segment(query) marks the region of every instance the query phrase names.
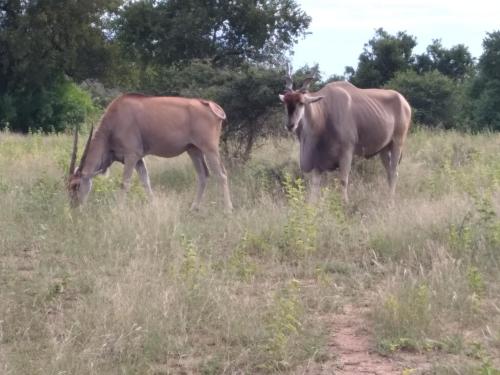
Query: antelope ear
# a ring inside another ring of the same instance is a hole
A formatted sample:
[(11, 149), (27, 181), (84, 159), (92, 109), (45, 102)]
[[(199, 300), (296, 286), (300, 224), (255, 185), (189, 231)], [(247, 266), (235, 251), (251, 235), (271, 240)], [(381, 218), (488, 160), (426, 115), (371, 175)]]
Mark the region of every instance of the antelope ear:
[(280, 94), (279, 93), (279, 98), (281, 102), (284, 102), (284, 95)]
[(318, 96), (314, 97), (312, 96), (306, 95), (304, 96), (305, 100), (306, 105), (307, 104), (316, 102), (323, 99), (325, 97), (323, 96)]

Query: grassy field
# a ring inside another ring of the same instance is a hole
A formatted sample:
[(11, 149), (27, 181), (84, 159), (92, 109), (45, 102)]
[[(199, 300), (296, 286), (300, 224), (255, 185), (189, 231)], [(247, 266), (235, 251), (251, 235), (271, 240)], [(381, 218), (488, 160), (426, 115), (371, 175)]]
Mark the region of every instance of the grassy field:
[[(361, 308), (362, 329), (370, 340), (371, 349), (391, 360), (398, 358), (401, 374), (500, 374), (500, 134), (470, 136), (452, 132), (415, 131), (410, 135), (401, 166), (395, 203), (389, 202), (385, 178), (379, 158), (355, 161), (350, 185), (350, 204), (342, 205), (334, 174), (325, 182), (321, 200), (315, 207), (304, 202), (308, 184), (298, 178), (298, 145), (291, 139), (263, 144), (244, 167), (226, 161), (235, 211), (225, 216), (216, 182), (212, 178), (200, 212), (190, 213), (188, 209), (195, 193), (195, 173), (187, 157), (172, 159), (147, 158), (156, 199), (148, 203), (136, 177), (127, 200), (117, 198), (122, 167), (115, 164), (109, 177), (97, 177), (88, 205), (80, 211), (69, 210), (64, 184), (71, 145), (71, 137), (33, 135), (25, 137), (0, 132), (0, 374), (206, 374), (305, 373), (333, 373), (345, 371), (341, 350), (329, 344), (337, 331), (337, 317), (347, 308)], [(418, 353), (418, 361), (405, 363), (405, 353)]]

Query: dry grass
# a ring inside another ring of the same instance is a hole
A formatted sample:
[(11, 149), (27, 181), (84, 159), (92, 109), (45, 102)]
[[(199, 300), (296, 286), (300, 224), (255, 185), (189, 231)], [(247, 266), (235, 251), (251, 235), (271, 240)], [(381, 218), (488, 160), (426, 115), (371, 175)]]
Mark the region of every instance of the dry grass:
[(148, 159), (156, 199), (147, 203), (137, 180), (127, 201), (116, 199), (122, 168), (113, 166), (110, 177), (96, 179), (89, 205), (74, 213), (67, 206), (63, 183), (71, 146), (70, 137), (33, 135), (26, 138), (0, 132), (0, 372), (7, 374), (156, 374), (289, 373), (299, 365), (336, 356), (324, 346), (331, 329), (323, 318), (342, 309), (343, 304), (369, 300), (371, 313), (367, 317), (380, 351), (388, 354), (405, 349), (428, 353), (435, 374), (489, 374), (500, 366), (500, 279), (498, 269), (500, 258), (500, 137), (496, 134), (472, 136), (453, 133), (418, 131), (412, 134), (402, 162), (396, 203), (391, 205), (379, 160), (356, 161), (350, 191), (352, 202), (346, 207), (340, 202), (334, 177), (328, 177), (320, 204), (314, 208), (305, 203), (296, 162), (298, 149), (293, 141), (270, 142), (258, 150), (247, 166), (230, 165), (230, 186), (236, 211), (226, 217), (213, 180), (200, 213), (187, 212), (195, 191), (195, 175), (188, 158)]

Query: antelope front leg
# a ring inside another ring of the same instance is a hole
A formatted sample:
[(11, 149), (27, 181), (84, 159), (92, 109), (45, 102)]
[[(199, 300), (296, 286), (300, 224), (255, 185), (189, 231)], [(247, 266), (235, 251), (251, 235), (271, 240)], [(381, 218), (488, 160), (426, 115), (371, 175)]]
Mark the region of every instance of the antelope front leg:
[(397, 176), (398, 178), (398, 168), (402, 153), (402, 146), (400, 143), (393, 141), (391, 149), (390, 166), (388, 173), (389, 187), (391, 196), (393, 199), (395, 195)]
[(342, 187), (343, 197), (345, 203), (349, 203), (348, 194), (348, 189), (349, 175), (350, 173), (353, 154), (350, 150), (343, 153), (339, 161), (339, 166), (340, 178)]
[(315, 169), (313, 169), (311, 177), (311, 185), (309, 198), (309, 202), (313, 204), (317, 202), (319, 198), (320, 194), (321, 180), (321, 172), (320, 172)]
[(124, 163), (124, 167), (122, 185), (122, 192), (124, 193), (128, 193), (130, 189), (131, 180), (134, 169), (135, 168), (138, 161), (139, 160), (135, 157), (126, 157)]

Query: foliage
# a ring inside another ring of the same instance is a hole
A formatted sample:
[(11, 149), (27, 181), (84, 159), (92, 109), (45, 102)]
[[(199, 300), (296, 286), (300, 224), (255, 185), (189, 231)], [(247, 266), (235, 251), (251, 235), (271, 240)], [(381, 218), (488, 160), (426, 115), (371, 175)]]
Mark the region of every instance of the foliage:
[(317, 234), (316, 222), (317, 212), (315, 208), (306, 202), (304, 181), (300, 178), (293, 180), (289, 174), (285, 174), (284, 184), (285, 193), (290, 207), (289, 210), (288, 220), (285, 226), (283, 250), (283, 255), (287, 257), (296, 258), (303, 258), (309, 255), (316, 250)]
[[(283, 73), (277, 70), (255, 65), (244, 64), (238, 68), (217, 68), (205, 60), (194, 60), (190, 63), (182, 66), (159, 67), (146, 69), (137, 87), (141, 91), (158, 95), (167, 95), (193, 97), (200, 97), (213, 100), (222, 106), (228, 118), (223, 127), (222, 139), (228, 152), (233, 156), (248, 160), (254, 145), (261, 138), (265, 138), (278, 132), (278, 128), (272, 120), (276, 115), (276, 110), (280, 104), (277, 96), (283, 86), (282, 78)], [(229, 151), (229, 140), (234, 147)]]
[(478, 87), (472, 91), (479, 91), (479, 96), (471, 95), (473, 102), (472, 120), (471, 123), (475, 125), (471, 127), (476, 130), (488, 129), (494, 131), (500, 131), (500, 79), (494, 79), (482, 81), (481, 77), (475, 83)]
[(473, 75), (474, 71), (474, 60), (467, 47), (463, 44), (459, 44), (448, 49), (444, 47), (439, 39), (435, 39), (427, 48), (426, 53), (416, 56), (415, 60), (414, 69), (420, 74), (436, 70), (442, 74), (456, 81), (463, 81)]
[(485, 360), (481, 366), (481, 367), (476, 369), (475, 374), (480, 375), (500, 375), (500, 369), (495, 367), (491, 364), (489, 360)]
[(278, 134), (281, 129), (276, 123), (277, 110), (280, 105), (277, 95), (282, 89), (283, 85), (281, 72), (273, 69), (265, 69), (250, 66), (244, 67), (233, 75), (233, 79), (226, 82), (217, 95), (217, 99), (228, 113), (228, 125), (224, 128), (223, 141), (235, 141), (236, 145), (232, 152), (232, 156), (239, 156), (248, 161), (254, 145), (259, 139)]
[(406, 285), (398, 291), (399, 295), (388, 295), (377, 312), (379, 328), (377, 329), (386, 331), (385, 336), (389, 333), (394, 336), (389, 339), (380, 340), (383, 350), (394, 351), (404, 348), (409, 349), (415, 349), (418, 344), (417, 340), (423, 332), (428, 332), (431, 324), (432, 318), (430, 295), (429, 287), (424, 283), (414, 285)]
[[(281, 68), (287, 60), (287, 55), (299, 38), (306, 36), (311, 20), (296, 0), (186, 0), (144, 0), (136, 1), (114, 0), (65, 1), (49, 0), (0, 0), (0, 127), (23, 132), (33, 129), (61, 131), (85, 119), (91, 109), (84, 93), (70, 85), (83, 83), (98, 106), (103, 107), (115, 96), (124, 90), (169, 95), (200, 96), (215, 100), (226, 110), (229, 120), (223, 134), (225, 151), (246, 161), (257, 142), (271, 135), (278, 134), (278, 102), (275, 97), (283, 87)], [(357, 68), (346, 67), (345, 76), (334, 75), (321, 82), (321, 77), (311, 86), (314, 91), (330, 81), (348, 79), (359, 87), (402, 87), (414, 108), (415, 120), (433, 127), (440, 126), (472, 130), (500, 130), (500, 71), (499, 67), (500, 31), (489, 32), (483, 42), (484, 52), (476, 65), (467, 47), (461, 44), (447, 48), (436, 38), (421, 55), (412, 54), (417, 38), (403, 31), (392, 34), (379, 27), (360, 54)], [(311, 70), (306, 64), (294, 74), (299, 83)]]
[[(286, 53), (301, 36), (305, 34), (311, 18), (293, 1), (286, 0), (274, 1), (151, 1), (93, 0), (67, 3), (53, 0), (19, 2), (15, 0), (0, 2), (0, 122), (13, 130), (25, 131), (31, 127), (46, 129), (52, 126), (58, 131), (71, 124), (63, 117), (68, 116), (74, 118), (73, 114), (59, 116), (52, 103), (61, 101), (58, 83), (61, 79), (79, 82), (98, 79), (111, 87), (121, 86), (129, 89), (160, 93), (201, 95), (216, 99), (218, 93), (224, 103), (231, 101), (228, 111), (234, 119), (236, 138), (247, 144), (243, 153), (247, 158), (257, 134), (263, 133), (263, 120), (273, 106), (269, 98), (278, 92), (274, 71), (267, 68), (283, 63)], [(230, 86), (219, 88), (224, 79), (215, 77), (218, 68), (226, 69), (224, 76), (231, 76)], [(190, 73), (181, 75), (192, 83), (186, 87), (185, 82), (174, 78), (180, 67), (186, 68)], [(97, 97), (101, 106), (110, 98)], [(233, 90), (247, 94), (239, 98)], [(196, 63), (201, 59), (205, 62), (204, 66)], [(211, 71), (208, 78), (203, 74)], [(272, 82), (265, 82), (272, 76)]]
[(321, 73), (319, 69), (319, 65), (317, 64), (311, 66), (307, 65), (300, 67), (294, 71), (292, 75), (292, 79), (294, 84), (294, 89), (297, 90), (302, 86), (303, 81), (307, 78), (311, 77), (312, 72), (314, 72), (314, 80), (310, 84), (309, 91), (316, 91), (320, 89), (323, 85)]
[(449, 78), (435, 70), (418, 75), (415, 71), (398, 72), (395, 77), (387, 83), (386, 87), (396, 90), (402, 94), (409, 102), (413, 110), (413, 118), (415, 122), (432, 127), (437, 127), (442, 126), (446, 128), (455, 127), (458, 119), (458, 96), (457, 92), (460, 88)]
[(50, 82), (62, 73), (79, 80), (84, 78), (102, 76), (109, 63), (104, 32), (105, 26), (104, 14), (115, 9), (120, 2), (116, 0), (98, 0), (71, 2), (63, 2), (55, 0), (35, 1), (25, 1), (7, 0), (2, 2), (0, 10), (3, 17), (0, 26), (0, 45), (3, 51), (0, 58), (0, 90), (31, 87), (39, 89)]
[(219, 64), (238, 65), (243, 62), (252, 61), (264, 61), (274, 63), (282, 61), (284, 52), (290, 49), (299, 36), (303, 36), (311, 20), (299, 7), (295, 1), (286, 0), (264, 1), (245, 0), (236, 2), (228, 0), (161, 0), (130, 2), (125, 5), (116, 21), (117, 38), (133, 62), (139, 60), (145, 65), (149, 64), (170, 65), (180, 63), (188, 63), (194, 59), (208, 59)]
[(35, 129), (46, 132), (53, 131), (59, 132), (63, 130), (68, 126), (73, 126), (84, 121), (88, 116), (96, 112), (96, 108), (92, 102), (90, 95), (72, 82), (61, 78), (59, 78), (50, 85), (31, 92), (22, 90), (0, 96), (0, 128), (8, 128), (13, 130), (26, 132), (31, 129)]
[(468, 88), (468, 97), (472, 101), (468, 109), (470, 120), (472, 130), (488, 129), (497, 131), (500, 130), (500, 31), (489, 32), (483, 42), (483, 53), (479, 60), (478, 67), (478, 73), (472, 81)]
[(500, 31), (494, 31), (487, 34), (483, 42), (483, 47), (484, 51), (480, 58), (479, 63), (480, 74), (483, 75), (483, 78), (500, 80), (500, 63), (499, 59), (500, 43)]
[(300, 285), (298, 281), (294, 279), (284, 288), (275, 294), (273, 303), (267, 316), (266, 323), (266, 329), (268, 336), (265, 348), (267, 358), (262, 365), (263, 368), (269, 370), (282, 370), (289, 367), (289, 351), (290, 342), (300, 333), (302, 326), (302, 322), (303, 308), (300, 299)]
[(390, 34), (381, 27), (375, 31), (375, 36), (364, 45), (364, 50), (359, 57), (358, 65), (356, 71), (351, 67), (346, 67), (346, 73), (350, 81), (355, 85), (362, 88), (381, 87), (394, 77), (397, 72), (404, 71), (410, 68), (413, 61), (412, 51), (416, 44), (416, 38), (401, 31), (394, 35)]
[(242, 280), (249, 280), (254, 276), (257, 271), (257, 267), (246, 251), (245, 245), (248, 240), (248, 235), (246, 232), (242, 240), (242, 244), (238, 247), (235, 250), (231, 256), (228, 261), (228, 267), (231, 273), (232, 273)]
[[(0, 101), (0, 122), (14, 130), (27, 131), (28, 128), (39, 128), (46, 131), (52, 128), (58, 131), (62, 130), (65, 126), (82, 120), (82, 113), (75, 114), (76, 95), (76, 89), (66, 82), (68, 77), (78, 80), (89, 77), (103, 77), (110, 63), (111, 56), (108, 50), (104, 29), (104, 14), (115, 9), (119, 2), (115, 0), (100, 0), (69, 2), (63, 2), (54, 0), (36, 1), (25, 1), (7, 0), (0, 3), (1, 20), (0, 25)], [(82, 107), (81, 112), (87, 110)]]
[[(293, 139), (269, 140), (256, 151), (249, 167), (263, 166), (259, 174), (246, 167), (227, 166), (235, 209), (229, 218), (214, 202), (219, 196), (214, 183), (208, 186), (207, 199), (199, 212), (189, 213), (197, 182), (189, 156), (170, 159), (146, 158), (156, 198), (148, 203), (134, 195), (124, 201), (90, 196), (88, 205), (74, 212), (68, 208), (64, 177), (72, 145), (70, 134), (20, 136), (6, 131), (0, 134), (0, 334), (2, 369), (6, 374), (115, 374), (117, 369), (125, 373), (302, 373), (307, 368), (332, 373), (345, 358), (330, 340), (346, 322), (344, 317), (358, 325), (349, 331), (370, 343), (369, 351), (376, 348), (371, 336), (373, 326), (379, 344), (388, 350), (421, 348), (421, 356), (409, 356), (415, 372), (427, 370), (434, 360), (453, 367), (447, 374), (492, 374), (498, 367), (500, 286), (498, 241), (500, 134), (465, 134), (454, 131), (415, 129), (406, 141), (396, 201), (388, 204), (386, 180), (379, 159), (354, 164), (350, 204), (340, 205), (333, 188), (319, 203), (314, 248), (306, 257), (283, 259), (284, 226), (289, 222), (292, 204), (282, 190), (263, 189), (257, 178), (277, 180), (276, 176), (266, 177), (269, 170), (298, 173), (298, 145)], [(459, 233), (461, 221), (472, 211), (465, 251), (454, 246), (461, 239), (451, 240), (451, 224)], [(369, 245), (374, 236), (383, 239), (384, 252)], [(121, 178), (122, 167), (116, 164), (110, 171), (112, 180)], [(406, 357), (405, 353), (389, 354), (387, 362)], [(479, 192), (477, 201), (466, 193), (470, 187)], [(361, 173), (367, 165), (373, 166), (373, 174)], [(326, 179), (325, 185), (333, 184), (333, 176)], [(315, 338), (320, 330), (326, 340)], [(86, 139), (80, 138), (80, 151)]]
[(477, 268), (464, 269), (459, 262), (437, 256), (429, 271), (412, 272), (407, 270), (395, 274), (389, 285), (381, 289), (381, 300), (373, 310), (376, 333), (378, 337), (379, 349), (385, 352), (393, 352), (399, 350), (444, 350), (453, 352), (465, 349), (453, 343), (442, 322), (453, 321), (462, 326), (479, 324), (483, 317), (484, 305), (481, 300), (485, 292), (481, 274)]
[(180, 267), (179, 274), (182, 280), (185, 284), (189, 291), (193, 291), (197, 290), (200, 286), (201, 278), (205, 272), (205, 268), (198, 254), (197, 248), (193, 241), (189, 239), (182, 235), (181, 240), (182, 249), (184, 249), (183, 260)]
[(476, 130), (487, 129), (496, 130), (500, 129), (499, 101), (500, 96), (499, 57), (498, 51), (500, 47), (500, 32), (489, 33), (483, 44), (484, 52), (477, 67), (474, 59), (465, 45), (459, 44), (446, 49), (439, 39), (434, 39), (423, 54), (415, 55), (411, 53), (416, 44), (416, 38), (401, 31), (393, 36), (380, 27), (364, 47), (364, 51), (359, 57), (358, 68), (346, 67), (345, 76), (354, 84), (360, 87), (391, 87), (396, 89), (401, 88), (413, 107), (415, 121), (434, 127), (439, 126)]
[[(478, 258), (486, 257), (496, 262), (500, 260), (500, 228), (500, 219), (496, 212), (491, 199), (490, 193), (484, 192), (481, 197), (478, 193), (474, 192), (471, 195), (474, 205), (473, 209), (466, 213), (459, 224), (454, 224), (450, 226), (450, 245), (452, 250), (457, 256), (467, 259), (473, 263), (477, 262)], [(469, 272), (471, 283), (477, 286), (478, 291), (482, 289), (480, 280), (476, 276), (477, 272), (474, 272), (474, 266)]]

